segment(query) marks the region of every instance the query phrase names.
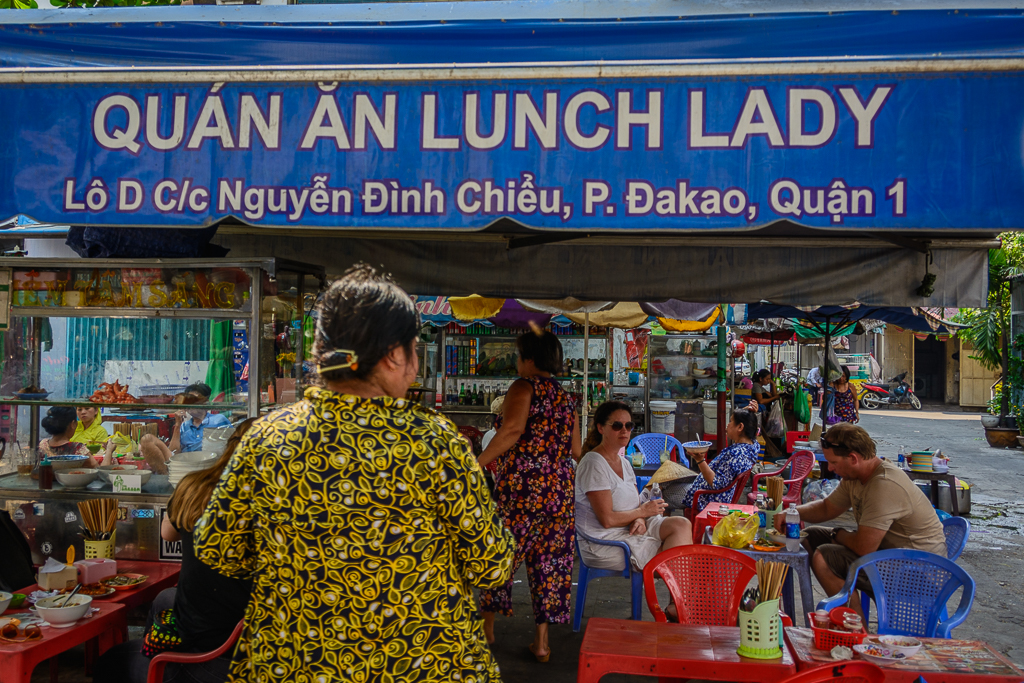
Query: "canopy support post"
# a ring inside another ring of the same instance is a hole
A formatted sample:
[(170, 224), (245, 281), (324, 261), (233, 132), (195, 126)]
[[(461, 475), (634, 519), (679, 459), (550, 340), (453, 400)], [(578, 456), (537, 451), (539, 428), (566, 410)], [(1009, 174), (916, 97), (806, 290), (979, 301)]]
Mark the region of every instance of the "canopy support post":
[(588, 396), (589, 380), (589, 311), (585, 311), (584, 316), (584, 348), (583, 352), (584, 366), (582, 399), (581, 412), (581, 439), (586, 439), (588, 428), (588, 410), (589, 400)]
[(727, 346), (726, 327), (720, 319), (717, 329), (717, 408), (716, 448), (719, 453), (728, 445), (726, 436), (727, 414), (727, 387), (726, 378)]

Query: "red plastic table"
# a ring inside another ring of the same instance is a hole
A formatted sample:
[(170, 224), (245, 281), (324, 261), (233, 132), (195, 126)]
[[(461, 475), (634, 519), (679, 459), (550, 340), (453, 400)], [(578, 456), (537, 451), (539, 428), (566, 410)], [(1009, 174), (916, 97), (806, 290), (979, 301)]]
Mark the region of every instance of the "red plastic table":
[[(136, 573), (146, 575), (148, 580), (139, 587), (129, 590), (117, 591), (109, 596), (94, 598), (94, 606), (105, 604), (118, 604), (126, 607), (126, 612), (152, 602), (160, 592), (167, 588), (177, 586), (181, 563), (128, 560), (117, 560), (118, 573)], [(120, 631), (102, 634), (96, 641), (88, 646), (86, 656), (87, 670), (91, 669), (91, 662), (95, 655), (102, 654), (115, 644), (127, 641), (127, 617), (125, 617)], [(39, 589), (38, 585), (33, 585), (18, 591), (27, 595)]]
[(787, 648), (783, 647), (783, 657), (771, 660), (741, 658), (736, 652), (740, 642), (739, 627), (686, 625), (601, 618), (594, 617), (589, 620), (580, 651), (577, 683), (597, 683), (603, 675), (615, 673), (685, 679), (740, 681), (747, 683), (772, 683), (783, 680), (797, 672), (795, 662)]
[[(697, 516), (693, 521), (693, 535), (694, 543), (700, 543), (704, 536), (704, 530), (707, 528), (712, 528), (720, 521), (718, 517), (710, 517), (709, 514), (718, 510), (719, 506), (724, 504), (714, 502), (707, 505)], [(757, 507), (750, 505), (734, 504), (725, 504), (729, 510), (738, 510), (752, 514), (757, 514)]]
[[(106, 633), (113, 634), (117, 642), (121, 642), (121, 635), (126, 629), (126, 608), (119, 604), (97, 602), (93, 603), (100, 611), (88, 619), (82, 619), (76, 625), (68, 628), (43, 627), (43, 639), (18, 643), (7, 643), (0, 640), (0, 683), (27, 683), (31, 681), (33, 671), (37, 664), (84, 643), (93, 641)], [(10, 610), (4, 613), (8, 617), (29, 613), (23, 610)]]
[[(884, 667), (887, 683), (913, 683), (922, 677), (930, 683), (1019, 683), (1024, 680), (1024, 673), (984, 642), (933, 638), (920, 638), (924, 645), (918, 653), (903, 662)], [(785, 629), (785, 636), (800, 671), (831, 665), (832, 661), (829, 653), (814, 648), (812, 630), (792, 627)]]

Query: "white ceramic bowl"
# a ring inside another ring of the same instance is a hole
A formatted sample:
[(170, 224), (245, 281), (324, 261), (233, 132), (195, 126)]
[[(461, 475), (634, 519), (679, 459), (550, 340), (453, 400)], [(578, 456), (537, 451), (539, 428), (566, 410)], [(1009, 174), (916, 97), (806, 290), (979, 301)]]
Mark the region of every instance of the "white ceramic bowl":
[(2, 615), (9, 605), (13, 598), (13, 596), (11, 593), (0, 591), (0, 615)]
[(35, 605), (36, 610), (40, 616), (52, 625), (65, 624), (71, 624), (82, 618), (91, 606), (92, 597), (85, 595), (76, 595), (69, 598), (67, 607), (58, 607), (64, 600), (68, 599), (66, 595), (59, 595), (37, 601)]
[(770, 540), (777, 544), (785, 545), (788, 552), (796, 552), (798, 551), (803, 540), (805, 540), (807, 536), (807, 532), (802, 529), (799, 540), (795, 539), (789, 539), (784, 533), (780, 533), (773, 530), (768, 530), (766, 533)]
[(99, 474), (97, 469), (74, 469), (70, 470), (63, 470), (55, 472), (55, 476), (59, 483), (67, 488), (83, 488), (95, 480)]
[[(145, 485), (149, 480), (152, 475), (152, 471), (148, 470), (142, 470), (134, 465), (114, 465), (110, 466), (102, 466), (99, 468), (99, 476), (110, 484), (112, 477), (117, 474), (126, 474), (139, 475), (142, 477), (141, 484)], [(114, 468), (120, 468), (115, 470)]]
[(48, 458), (55, 472), (70, 469), (81, 469), (86, 468), (90, 456), (62, 455), (64, 456), (52, 456)]
[(878, 641), (885, 647), (894, 652), (901, 653), (906, 657), (911, 657), (919, 651), (923, 645), (922, 642), (912, 637), (895, 635), (883, 635), (878, 637)]

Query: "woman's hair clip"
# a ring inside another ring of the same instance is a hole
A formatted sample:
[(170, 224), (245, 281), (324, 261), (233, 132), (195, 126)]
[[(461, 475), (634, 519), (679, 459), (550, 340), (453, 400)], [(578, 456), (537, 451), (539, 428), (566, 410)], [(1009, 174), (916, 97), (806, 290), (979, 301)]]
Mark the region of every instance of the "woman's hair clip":
[(358, 356), (354, 351), (341, 349), (337, 349), (322, 355), (333, 358), (340, 354), (342, 362), (338, 364), (328, 366), (318, 365), (317, 372), (321, 374), (335, 370), (346, 369), (350, 369), (354, 371), (358, 370)]

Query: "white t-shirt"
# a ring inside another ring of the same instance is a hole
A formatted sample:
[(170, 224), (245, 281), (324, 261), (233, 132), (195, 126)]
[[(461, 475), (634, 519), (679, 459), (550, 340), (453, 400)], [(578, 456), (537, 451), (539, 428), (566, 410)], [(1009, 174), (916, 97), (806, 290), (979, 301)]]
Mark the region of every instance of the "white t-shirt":
[(582, 532), (592, 537), (599, 538), (606, 538), (613, 530), (605, 529), (598, 520), (586, 494), (592, 491), (609, 490), (612, 494), (612, 510), (617, 511), (635, 510), (640, 505), (635, 476), (631, 464), (623, 457), (619, 456), (623, 476), (619, 477), (601, 454), (591, 450), (579, 462), (576, 469), (575, 486), (575, 524)]

